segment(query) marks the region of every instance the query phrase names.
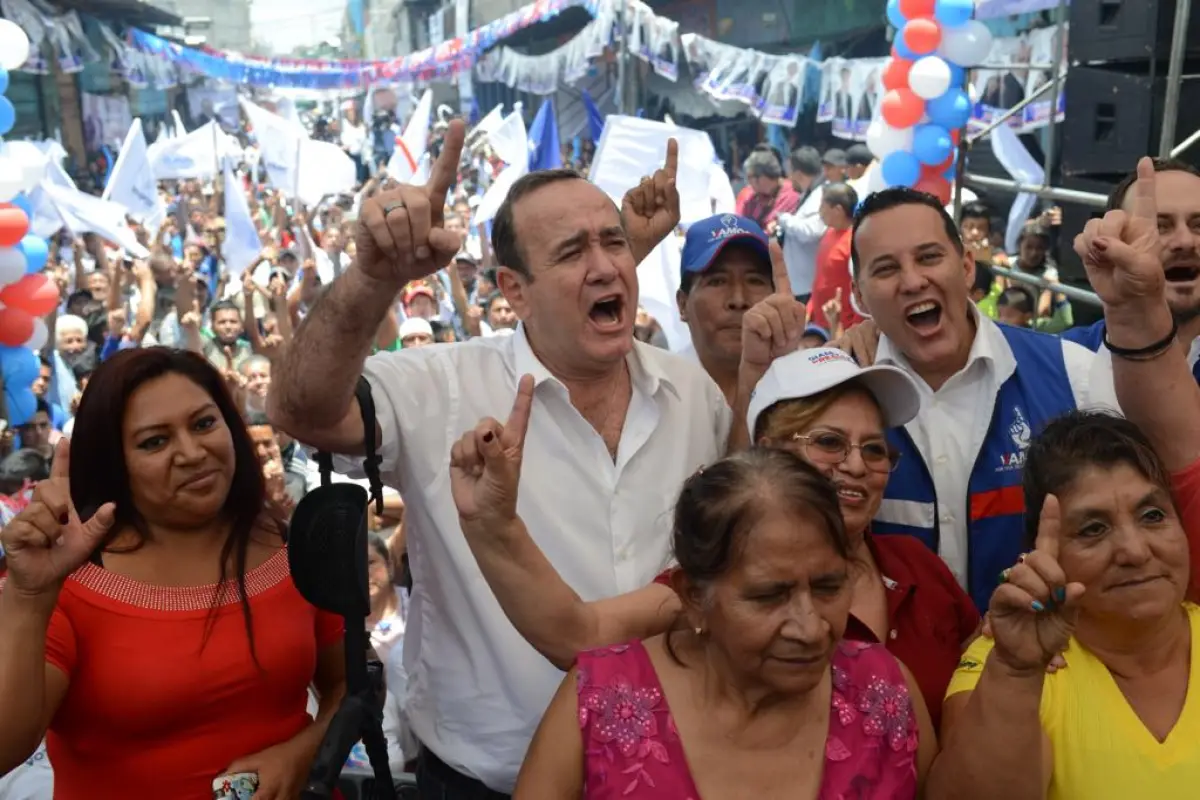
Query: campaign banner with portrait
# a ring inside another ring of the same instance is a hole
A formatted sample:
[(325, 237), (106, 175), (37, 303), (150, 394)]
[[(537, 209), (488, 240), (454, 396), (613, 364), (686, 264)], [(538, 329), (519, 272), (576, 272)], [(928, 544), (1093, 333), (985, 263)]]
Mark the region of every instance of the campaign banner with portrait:
[(818, 103), (816, 121), (831, 123), (833, 134), (839, 138), (855, 141), (865, 141), (868, 127), (879, 106), (879, 101), (882, 96), (881, 73), (888, 59), (883, 58), (863, 59), (844, 59), (834, 57), (822, 62), (821, 94)]
[(736, 101), (747, 105), (751, 113), (766, 123), (790, 127), (795, 125), (804, 99), (804, 88), (810, 64), (808, 57), (794, 55), (774, 55), (724, 44), (693, 34), (686, 34), (680, 38), (697, 89), (717, 101)]

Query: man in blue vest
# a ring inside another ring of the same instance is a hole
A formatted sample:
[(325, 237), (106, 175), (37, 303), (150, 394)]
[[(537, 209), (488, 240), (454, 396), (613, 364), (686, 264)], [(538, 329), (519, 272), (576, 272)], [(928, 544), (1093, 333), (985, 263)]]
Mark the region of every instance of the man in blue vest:
[(974, 257), (963, 245), (957, 227), (940, 202), (931, 195), (897, 187), (872, 194), (861, 204), (854, 223), (852, 246), (855, 297), (860, 307), (872, 316), (880, 332), (875, 362), (895, 365), (914, 377), (923, 395), (919, 417), (888, 435), (902, 455), (872, 529), (875, 534), (914, 534), (940, 554), (981, 610), (986, 608), (1000, 571), (1016, 561), (1024, 545), (1022, 473), (1025, 453), (1033, 436), (1051, 419), (1070, 410), (1102, 401), (1113, 405), (1111, 384), (1105, 381), (1101, 398), (1092, 398), (1089, 383), (1095, 355), (1080, 345), (1038, 332), (997, 324), (979, 313), (968, 295), (974, 283)]
[[(1155, 189), (1158, 213), (1158, 228), (1162, 251), (1161, 257), (1166, 277), (1165, 291), (1167, 302), (1178, 328), (1178, 338), (1189, 345), (1188, 362), (1200, 383), (1200, 171), (1191, 165), (1174, 159), (1157, 159), (1153, 161), (1156, 174)], [(1107, 361), (1111, 358), (1103, 345), (1106, 324), (1101, 320), (1090, 326), (1070, 329), (1061, 336), (1099, 353), (1101, 358)], [(1130, 214), (1134, 195), (1130, 190), (1138, 177), (1134, 171), (1114, 188), (1108, 199), (1107, 211), (1120, 210)]]

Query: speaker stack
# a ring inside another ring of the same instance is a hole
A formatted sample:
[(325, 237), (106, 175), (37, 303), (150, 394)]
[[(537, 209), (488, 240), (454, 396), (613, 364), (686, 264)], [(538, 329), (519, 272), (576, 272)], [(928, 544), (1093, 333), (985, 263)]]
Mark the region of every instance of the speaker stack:
[[(1068, 71), (1065, 83), (1065, 119), (1062, 125), (1061, 171), (1063, 188), (1107, 194), (1146, 155), (1158, 155), (1166, 93), (1168, 67), (1176, 3), (1191, 0), (1072, 0), (1069, 11)], [(1174, 142), (1179, 143), (1200, 127), (1200, 7), (1190, 15)], [(1099, 209), (1063, 203), (1063, 236), (1068, 243), (1090, 217), (1103, 214)], [(1079, 261), (1070, 246), (1060, 248), (1063, 261), (1059, 268), (1069, 283), (1087, 282)], [(1199, 149), (1183, 154), (1184, 159), (1195, 163)]]

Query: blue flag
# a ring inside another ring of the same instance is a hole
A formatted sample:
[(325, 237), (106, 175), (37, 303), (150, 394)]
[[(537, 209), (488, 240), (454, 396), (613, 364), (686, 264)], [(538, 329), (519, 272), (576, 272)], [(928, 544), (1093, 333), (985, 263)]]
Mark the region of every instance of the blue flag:
[(604, 127), (604, 116), (600, 111), (588, 91), (584, 90), (582, 93), (582, 101), (586, 110), (590, 137), (594, 143), (599, 143)]
[(530, 146), (529, 169), (531, 171), (562, 168), (562, 158), (558, 127), (552, 100), (547, 98), (538, 111), (528, 131), (528, 141)]

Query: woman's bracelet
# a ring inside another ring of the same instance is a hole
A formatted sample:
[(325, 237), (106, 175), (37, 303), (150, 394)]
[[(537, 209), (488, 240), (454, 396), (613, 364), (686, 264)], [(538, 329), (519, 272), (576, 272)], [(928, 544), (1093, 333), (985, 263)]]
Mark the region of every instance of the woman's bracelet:
[(1176, 342), (1178, 330), (1178, 323), (1173, 321), (1169, 334), (1162, 339), (1148, 346), (1134, 349), (1118, 347), (1110, 341), (1106, 326), (1103, 338), (1104, 345), (1113, 355), (1127, 360), (1140, 361), (1149, 361), (1157, 358), (1170, 350)]

